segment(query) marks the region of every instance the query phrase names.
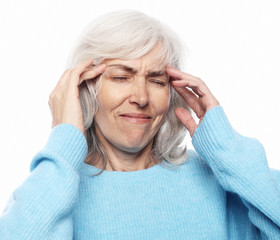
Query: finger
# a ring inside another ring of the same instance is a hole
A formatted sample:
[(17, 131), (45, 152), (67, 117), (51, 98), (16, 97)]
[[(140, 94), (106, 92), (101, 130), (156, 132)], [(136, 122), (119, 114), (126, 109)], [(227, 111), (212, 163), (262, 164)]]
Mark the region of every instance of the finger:
[(199, 117), (203, 116), (203, 110), (200, 105), (199, 103), (199, 99), (193, 92), (186, 88), (178, 87), (172, 85), (176, 91), (184, 100), (190, 108), (194, 111), (198, 118), (201, 118)]
[(201, 97), (209, 93), (210, 93), (210, 91), (206, 85), (201, 79), (186, 73), (184, 73), (175, 68), (171, 67), (171, 65), (168, 65), (167, 72), (170, 76), (171, 77), (171, 81), (174, 82), (174, 85), (179, 87), (188, 87), (192, 89), (197, 95)]
[(199, 88), (193, 85), (191, 86), (189, 81), (183, 80), (173, 80), (171, 83), (173, 87), (181, 88), (183, 89), (187, 87), (191, 89), (198, 97), (203, 97), (206, 93), (201, 91)]
[(197, 124), (191, 115), (186, 109), (180, 108), (176, 108), (175, 110), (175, 114), (177, 117), (188, 130), (189, 131), (191, 136), (193, 136), (194, 133), (197, 128)]
[(89, 59), (80, 63), (75, 67), (72, 70), (72, 72), (78, 76), (80, 76), (82, 73), (83, 71), (84, 73), (85, 69), (91, 66), (93, 62), (93, 59)]
[(56, 85), (56, 88), (68, 86), (70, 83), (72, 86), (73, 82), (76, 87), (79, 81), (80, 73), (83, 70), (81, 69), (85, 69), (89, 66), (92, 65), (93, 60), (92, 59), (88, 59), (88, 60), (82, 62), (72, 69), (66, 69), (63, 74), (60, 78)]
[(187, 73), (185, 73), (181, 71), (170, 65), (168, 65), (166, 69), (166, 70), (168, 74), (171, 78), (171, 80), (188, 80), (197, 81), (201, 80), (199, 78)]
[(93, 79), (94, 78), (98, 76), (104, 72), (106, 68), (106, 65), (104, 64), (100, 64), (102, 65), (98, 65), (91, 68), (85, 71), (81, 74), (79, 84), (80, 84), (85, 80)]
[(186, 73), (184, 73), (175, 68), (170, 65), (169, 64), (166, 71), (171, 77), (172, 82), (171, 82), (174, 87), (177, 86), (183, 88), (187, 88), (185, 87), (191, 88), (191, 90), (201, 98), (201, 108), (203, 108), (205, 112), (218, 105), (219, 105), (219, 103), (207, 86), (200, 78), (198, 78)]
[(89, 59), (80, 63), (72, 69), (68, 70), (69, 74), (68, 77), (63, 80), (64, 81), (63, 83), (70, 86), (75, 87), (77, 87), (79, 84), (80, 79), (80, 75), (89, 67), (92, 65), (93, 61), (93, 59)]

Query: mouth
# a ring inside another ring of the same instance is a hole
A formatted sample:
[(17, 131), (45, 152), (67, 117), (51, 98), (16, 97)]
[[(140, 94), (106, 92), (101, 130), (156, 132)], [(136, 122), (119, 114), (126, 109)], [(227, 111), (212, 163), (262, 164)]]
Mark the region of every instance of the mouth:
[(120, 116), (122, 119), (131, 123), (141, 124), (150, 122), (152, 118), (151, 116), (146, 114), (130, 113), (123, 113), (125, 114), (121, 114)]

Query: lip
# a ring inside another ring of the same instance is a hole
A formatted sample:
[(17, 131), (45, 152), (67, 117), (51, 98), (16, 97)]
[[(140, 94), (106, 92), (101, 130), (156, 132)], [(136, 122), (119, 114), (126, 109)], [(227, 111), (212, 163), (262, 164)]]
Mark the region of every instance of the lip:
[(127, 122), (141, 124), (150, 122), (152, 118), (151, 116), (146, 114), (132, 113), (126, 113), (118, 115), (124, 120), (129, 121)]

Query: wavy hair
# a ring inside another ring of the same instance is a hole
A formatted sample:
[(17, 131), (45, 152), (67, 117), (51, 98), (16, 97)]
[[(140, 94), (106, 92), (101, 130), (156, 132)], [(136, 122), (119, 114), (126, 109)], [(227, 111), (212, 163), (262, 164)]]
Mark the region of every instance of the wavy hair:
[[(160, 44), (161, 50), (159, 58), (165, 63), (169, 63), (180, 70), (183, 63), (183, 55), (185, 48), (178, 36), (170, 28), (159, 21), (141, 12), (130, 10), (122, 10), (105, 14), (90, 23), (81, 34), (77, 40), (71, 53), (68, 58), (67, 67), (71, 68), (80, 62), (92, 58), (95, 64), (101, 64), (104, 60), (115, 58), (125, 60), (135, 59), (145, 55), (149, 52), (158, 44)], [(182, 144), (187, 133), (186, 129), (177, 118), (174, 113), (175, 107), (182, 107), (189, 110), (187, 105), (171, 86), (170, 89), (170, 106), (163, 123), (155, 137), (152, 149), (152, 155), (157, 159), (161, 165), (170, 168), (175, 168), (183, 163), (187, 160), (186, 144)], [(103, 168), (97, 175), (103, 172), (106, 168), (107, 160), (105, 152), (96, 135), (94, 123), (94, 117), (98, 109), (97, 94), (101, 80), (97, 77), (96, 79), (84, 81), (79, 88), (81, 104), (85, 129), (85, 134), (88, 146), (87, 160), (92, 158), (96, 152), (102, 156)]]

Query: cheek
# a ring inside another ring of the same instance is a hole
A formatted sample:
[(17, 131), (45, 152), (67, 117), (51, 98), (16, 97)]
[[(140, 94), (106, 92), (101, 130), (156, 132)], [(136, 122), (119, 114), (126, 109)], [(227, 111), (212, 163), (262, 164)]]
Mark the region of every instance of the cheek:
[(98, 91), (97, 97), (98, 107), (98, 112), (103, 112), (105, 113), (114, 109), (119, 105), (120, 105), (123, 100), (123, 96), (120, 93), (119, 89), (111, 85), (104, 81), (100, 87)]
[(159, 92), (159, 90), (157, 93), (155, 92), (152, 94), (153, 98), (154, 107), (157, 111), (160, 114), (165, 115), (168, 111), (170, 103), (170, 93), (169, 88), (164, 90)]
[(98, 109), (96, 114), (95, 115), (95, 120), (98, 125), (105, 125), (101, 123), (104, 123), (110, 121), (109, 114), (114, 107), (114, 103), (115, 103), (114, 99), (112, 99), (112, 95), (109, 88), (106, 92), (106, 87), (101, 85), (97, 95), (97, 97)]

